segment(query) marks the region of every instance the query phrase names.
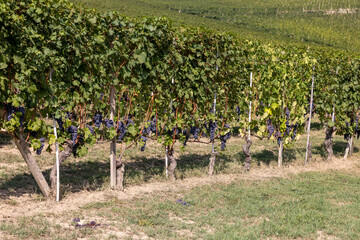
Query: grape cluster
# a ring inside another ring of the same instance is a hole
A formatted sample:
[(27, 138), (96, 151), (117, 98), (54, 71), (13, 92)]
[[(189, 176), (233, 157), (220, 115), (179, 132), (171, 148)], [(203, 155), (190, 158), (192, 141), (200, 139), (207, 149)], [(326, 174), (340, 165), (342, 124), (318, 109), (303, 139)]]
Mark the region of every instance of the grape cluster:
[(120, 140), (120, 141), (124, 139), (127, 132), (127, 128), (131, 125), (135, 126), (134, 125), (134, 121), (133, 123), (132, 119), (127, 119), (127, 121), (125, 122), (122, 121), (118, 122), (117, 135), (118, 133), (118, 140)]
[(142, 142), (141, 151), (144, 151), (146, 146), (146, 141), (149, 139), (145, 136), (141, 136), (140, 141)]
[(357, 139), (359, 139), (360, 135), (359, 120), (359, 116), (357, 116), (355, 122), (356, 123), (355, 130), (355, 134), (357, 134)]
[[(349, 141), (350, 137), (350, 133), (345, 133), (344, 136), (344, 140)], [(349, 125), (352, 124), (347, 121), (345, 121), (346, 127), (347, 128), (349, 128)]]
[(36, 151), (37, 156), (38, 155), (41, 155), (42, 151), (44, 147), (45, 137), (44, 139), (43, 137), (39, 139), (41, 143), (40, 149), (39, 147)]
[(92, 134), (94, 135), (95, 133), (94, 128), (92, 126), (86, 125), (86, 126), (89, 130), (91, 133)]
[(100, 128), (100, 127), (102, 123), (102, 114), (100, 113), (95, 113), (93, 120), (95, 127)]
[(63, 125), (64, 123), (62, 117), (58, 118), (55, 118), (55, 119), (58, 124), (60, 131), (63, 131), (64, 129)]
[(157, 121), (156, 117), (153, 117), (151, 121), (150, 122), (150, 129), (152, 133), (156, 133), (157, 129)]
[(20, 112), (22, 113), (19, 120), (20, 120), (20, 125), (22, 128), (23, 124), (23, 123), (25, 115), (25, 108), (23, 107), (15, 107), (11, 104), (6, 104), (6, 105), (5, 109), (6, 107), (7, 117), (7, 121), (9, 121), (13, 118), (13, 114), (17, 114), (15, 113)]
[(73, 148), (73, 152), (74, 156), (76, 156), (76, 152), (79, 145), (80, 145), (80, 139), (81, 141), (80, 137), (78, 142), (77, 143), (78, 135), (78, 128), (72, 125), (70, 125), (67, 129), (67, 130), (70, 134), (71, 136), (71, 140), (72, 140), (74, 145)]
[[(224, 151), (226, 147), (226, 142), (229, 138), (230, 140), (231, 134), (229, 130), (226, 134), (222, 135), (220, 135), (221, 145), (221, 150)], [(229, 129), (231, 127), (227, 124), (225, 124), (225, 127)]]
[(182, 133), (185, 137), (185, 139), (183, 145), (185, 148), (187, 141), (188, 143), (188, 140), (190, 136), (190, 131), (187, 129), (186, 129), (182, 131)]
[(298, 123), (294, 124), (296, 125), (291, 125), (293, 129), (293, 133), (291, 137), (293, 141), (294, 139), (295, 141), (297, 129), (298, 125)]
[(194, 139), (198, 139), (199, 138), (199, 134), (201, 131), (201, 129), (196, 127), (197, 126), (192, 126), (190, 129), (190, 134), (192, 134), (194, 138)]
[(209, 122), (210, 140), (213, 141), (215, 137), (215, 133), (217, 126), (216, 122), (214, 121), (213, 121)]
[(118, 133), (118, 140), (120, 140), (120, 141), (124, 139), (126, 132), (127, 132), (126, 125), (124, 122), (120, 121), (118, 124), (117, 135)]
[(109, 129), (112, 127), (114, 127), (114, 121), (109, 119), (105, 119), (104, 122), (106, 127)]
[(72, 140), (75, 144), (75, 142), (77, 138), (77, 134), (78, 134), (77, 132), (78, 128), (72, 125), (70, 125), (67, 130), (71, 135), (72, 136)]
[(269, 138), (273, 135), (274, 131), (274, 127), (273, 124), (272, 124), (270, 119), (268, 119), (267, 122), (267, 128), (269, 133), (268, 138)]

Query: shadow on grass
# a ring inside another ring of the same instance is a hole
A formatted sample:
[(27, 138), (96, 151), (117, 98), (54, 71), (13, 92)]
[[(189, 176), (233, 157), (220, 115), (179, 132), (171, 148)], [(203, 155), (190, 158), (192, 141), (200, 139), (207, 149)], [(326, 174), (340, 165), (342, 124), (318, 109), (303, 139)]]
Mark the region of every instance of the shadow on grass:
[[(252, 159), (257, 162), (259, 166), (262, 164), (264, 164), (268, 166), (272, 163), (270, 162), (277, 162), (278, 160), (278, 152), (276, 152), (268, 150), (263, 150), (259, 152), (257, 152), (252, 154)], [(283, 156), (283, 163), (289, 163), (296, 160), (296, 150), (294, 149), (284, 149)]]
[(0, 148), (4, 145), (10, 145), (11, 143), (11, 137), (8, 136), (2, 133), (0, 133)]
[[(75, 162), (67, 161), (61, 168), (61, 175), (60, 175), (62, 195), (67, 192), (73, 193), (85, 190), (90, 191), (106, 188), (109, 186), (110, 167), (108, 161), (85, 161)], [(153, 157), (155, 158), (137, 157), (126, 163), (125, 172), (125, 186), (149, 182), (152, 180), (164, 180), (165, 165), (163, 158)], [(7, 198), (10, 196), (20, 196), (26, 194), (41, 193), (33, 177), (27, 173), (23, 173), (14, 176), (0, 183), (0, 198)], [(176, 173), (177, 179), (182, 179), (191, 176), (202, 176), (207, 174), (210, 155), (184, 154), (177, 158), (177, 166)], [(241, 150), (238, 154), (232, 155), (220, 154), (217, 158), (215, 166), (215, 172), (217, 173), (225, 171), (231, 167), (234, 163), (242, 167), (245, 157)], [(272, 162), (277, 162), (277, 152), (265, 150), (251, 154), (254, 162), (261, 163), (268, 165)], [(292, 149), (284, 150), (284, 163), (290, 162), (296, 159), (296, 150)], [(342, 150), (347, 146), (340, 142), (335, 144), (334, 148), (339, 152), (338, 147)], [(49, 183), (50, 169), (42, 172)]]
[(319, 122), (313, 122), (312, 120), (311, 124), (310, 128), (311, 126), (311, 131), (315, 131), (313, 130), (318, 131), (322, 129), (323, 129), (323, 124)]
[[(106, 182), (109, 182), (109, 164), (102, 162), (66, 162), (60, 169), (61, 192), (78, 192), (83, 190), (87, 190), (89, 191), (98, 189), (103, 187)], [(10, 196), (16, 196), (18, 197), (27, 194), (37, 194), (41, 192), (31, 174), (23, 173), (24, 174), (19, 174), (7, 180), (1, 182), (0, 187), (0, 198), (7, 198)], [(48, 183), (50, 183), (49, 176), (51, 169), (43, 171), (43, 173)]]
[[(64, 162), (60, 169), (61, 195), (67, 192), (73, 193), (85, 190), (92, 191), (105, 188), (109, 185), (109, 180), (110, 170), (109, 163), (101, 161), (73, 162)], [(126, 162), (125, 171), (125, 186), (147, 182), (154, 179), (159, 180), (159, 178), (164, 179), (164, 175), (165, 167), (163, 158), (153, 158), (139, 157), (134, 159), (130, 162)], [(7, 198), (11, 196), (21, 196), (27, 194), (42, 194), (31, 174), (26, 173), (22, 173), (5, 180), (0, 183), (0, 198)], [(177, 160), (177, 164), (176, 175), (178, 179), (182, 179), (186, 177), (189, 172), (200, 171), (206, 174), (210, 155), (187, 154), (180, 156)], [(42, 172), (48, 183), (50, 183), (49, 176), (51, 168)], [(230, 161), (227, 157), (224, 161)]]
[[(334, 141), (333, 146), (333, 152), (336, 157), (342, 157), (344, 156), (347, 145), (347, 142), (343, 141)], [(323, 144), (319, 146), (316, 146), (313, 151), (314, 154), (318, 154), (322, 156), (321, 157), (325, 159), (327, 156), (327, 152)], [(359, 152), (359, 148), (355, 146), (354, 149), (354, 153), (355, 153)]]

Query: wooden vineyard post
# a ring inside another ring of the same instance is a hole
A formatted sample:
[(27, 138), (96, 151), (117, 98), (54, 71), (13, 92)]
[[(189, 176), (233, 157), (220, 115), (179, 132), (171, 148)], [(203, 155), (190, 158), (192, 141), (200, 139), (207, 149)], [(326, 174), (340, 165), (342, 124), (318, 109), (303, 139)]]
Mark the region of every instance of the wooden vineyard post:
[(250, 136), (251, 132), (250, 127), (251, 119), (252, 101), (251, 96), (252, 98), (251, 94), (252, 96), (252, 84), (253, 74), (251, 71), (250, 76), (250, 97), (249, 112), (249, 117), (248, 121), (249, 125), (248, 132), (248, 140), (250, 140)]
[[(57, 139), (57, 132), (56, 125), (55, 116), (53, 116), (53, 125), (55, 140), (56, 159), (56, 196), (56, 201), (59, 202), (60, 194), (60, 168), (59, 153), (59, 149)], [(52, 81), (52, 77), (53, 71), (52, 68), (49, 72), (49, 77), (51, 83)]]
[(56, 201), (59, 202), (60, 194), (60, 170), (59, 153), (59, 149), (57, 139), (57, 131), (56, 126), (55, 117), (53, 117), (53, 123), (55, 139), (56, 158)]
[(249, 94), (250, 100), (249, 107), (248, 124), (249, 124), (248, 128), (248, 132), (249, 133), (245, 134), (245, 139), (246, 143), (245, 143), (242, 148), (243, 150), (244, 155), (245, 153), (246, 159), (245, 157), (244, 171), (249, 171), (250, 169), (252, 158), (251, 160), (250, 148), (252, 144), (251, 137), (250, 139), (251, 131), (250, 125), (251, 123), (251, 117), (252, 99), (252, 86), (253, 74), (251, 71), (250, 76), (250, 96)]
[[(166, 153), (165, 156), (165, 170), (166, 178), (168, 178), (168, 174), (169, 160), (168, 153), (169, 155), (169, 148), (167, 145), (165, 148)], [(171, 98), (170, 105), (170, 115), (172, 111), (173, 101)], [(172, 84), (174, 84), (174, 75), (172, 78)], [(169, 114), (169, 121), (171, 121), (171, 118)]]
[[(212, 153), (210, 158), (209, 167), (208, 175), (211, 176), (213, 175), (214, 167), (216, 159), (217, 151), (216, 153), (215, 146), (215, 139), (213, 139), (212, 144)], [(214, 106), (213, 111), (215, 115), (216, 113), (216, 93), (215, 91), (214, 98)]]
[[(116, 138), (113, 138), (110, 145), (110, 184), (111, 188), (115, 188), (116, 186), (116, 142)], [(111, 86), (110, 93), (110, 120), (114, 121), (115, 111), (116, 102), (115, 93), (115, 86)]]
[[(215, 139), (213, 139), (212, 142), (212, 151), (210, 159), (209, 166), (208, 175), (211, 176), (213, 175), (214, 167), (216, 160), (216, 155), (218, 154), (215, 149)], [(216, 98), (217, 100), (216, 90), (214, 94), (213, 111), (213, 112), (216, 117)], [(216, 65), (216, 72), (218, 72), (218, 65)], [(219, 55), (218, 51), (217, 50), (217, 59)]]
[(308, 125), (307, 130), (308, 133), (307, 140), (306, 154), (305, 159), (305, 165), (309, 162), (307, 161), (311, 161), (311, 150), (310, 135), (310, 131), (312, 115), (313, 107), (313, 97), (314, 79), (314, 74), (315, 66), (313, 66), (313, 70), (312, 81), (311, 90), (310, 107), (310, 112)]

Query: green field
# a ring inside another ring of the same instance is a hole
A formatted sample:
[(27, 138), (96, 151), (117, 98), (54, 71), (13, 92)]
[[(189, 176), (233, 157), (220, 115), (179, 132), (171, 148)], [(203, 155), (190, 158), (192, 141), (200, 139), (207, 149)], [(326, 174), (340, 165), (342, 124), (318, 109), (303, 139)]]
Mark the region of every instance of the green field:
[(102, 10), (116, 10), (127, 16), (165, 16), (173, 20), (175, 24), (182, 25), (203, 26), (207, 28), (235, 32), (242, 38), (253, 38), (265, 41), (271, 41), (301, 45), (319, 46), (347, 50), (351, 52), (359, 52), (360, 46), (360, 8), (360, 2), (355, 0), (320, 1), (308, 0), (299, 1), (291, 0), (222, 0), (151, 0), (105, 0), (101, 1), (91, 0), (70, 0), (75, 3), (80, 3), (89, 8), (96, 8)]

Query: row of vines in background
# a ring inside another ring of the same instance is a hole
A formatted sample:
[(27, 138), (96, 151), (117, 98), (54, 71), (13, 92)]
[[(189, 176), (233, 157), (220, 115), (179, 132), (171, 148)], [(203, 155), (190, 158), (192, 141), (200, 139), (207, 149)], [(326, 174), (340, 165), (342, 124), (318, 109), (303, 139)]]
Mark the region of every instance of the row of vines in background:
[[(98, 142), (111, 141), (111, 186), (122, 190), (126, 162), (122, 157), (127, 148), (137, 147), (143, 152), (149, 139), (162, 143), (169, 165), (165, 168), (170, 178), (175, 179), (176, 160), (174, 154), (174, 143), (179, 140), (185, 148), (188, 141), (208, 144), (220, 139), (223, 151), (234, 126), (240, 127), (240, 131), (246, 142), (243, 149), (247, 157), (245, 169), (249, 170), (251, 162), (249, 127), (252, 136), (274, 140), (279, 146), (279, 165), (281, 165), (283, 147), (291, 147), (303, 130), (309, 109), (311, 78), (316, 76), (315, 102), (317, 114), (330, 130), (347, 136), (352, 141), (354, 134), (358, 133), (359, 85), (359, 62), (342, 56), (329, 56), (323, 53), (314, 53), (302, 49), (288, 48), (248, 41), (239, 41), (234, 35), (218, 33), (202, 29), (174, 28), (166, 18), (152, 19), (130, 19), (113, 12), (102, 13), (75, 7), (63, 0), (0, 0), (0, 120), (1, 132), (12, 137), (44, 195), (48, 197), (56, 182), (56, 165), (50, 173), (51, 184), (50, 188), (37, 165), (30, 146), (40, 155), (47, 141), (47, 152), (56, 141), (60, 146), (60, 163), (70, 156), (85, 156), (89, 148)], [(46, 117), (53, 118), (56, 123), (57, 139), (54, 134), (53, 125), (46, 121)], [(216, 150), (214, 148), (211, 161), (210, 173), (216, 158)], [(250, 73), (253, 73), (253, 82), (250, 87)], [(252, 101), (252, 110), (249, 115), (249, 102)]]

